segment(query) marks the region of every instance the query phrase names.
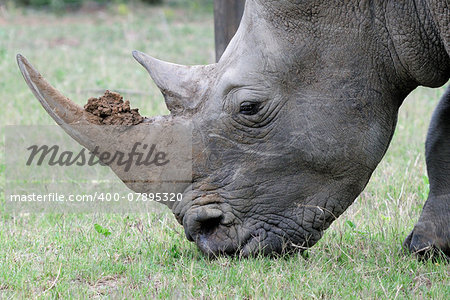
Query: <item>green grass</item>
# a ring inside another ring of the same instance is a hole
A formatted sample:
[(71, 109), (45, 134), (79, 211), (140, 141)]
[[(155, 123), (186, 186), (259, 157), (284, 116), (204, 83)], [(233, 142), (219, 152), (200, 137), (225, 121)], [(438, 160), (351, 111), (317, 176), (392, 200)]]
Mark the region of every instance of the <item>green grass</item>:
[[(0, 175), (0, 298), (72, 297), (209, 298), (327, 298), (450, 299), (449, 265), (442, 262), (420, 262), (413, 257), (402, 253), (400, 245), (417, 220), (428, 191), (425, 175), (424, 146), (427, 125), (443, 89), (419, 89), (408, 97), (400, 111), (399, 122), (391, 147), (363, 193), (343, 216), (331, 226), (320, 242), (309, 251), (307, 258), (297, 255), (275, 258), (259, 258), (244, 259), (223, 257), (216, 260), (208, 260), (185, 237), (182, 229), (164, 206), (149, 215), (127, 214), (12, 214), (4, 211), (5, 160), (4, 145), (4, 128), (1, 129)], [(142, 67), (133, 61), (130, 52), (135, 48), (163, 59), (186, 64), (205, 64), (214, 60), (212, 12), (184, 10), (173, 7), (140, 8), (130, 8), (128, 14), (111, 9), (91, 14), (58, 16), (39, 12), (14, 10), (0, 12), (0, 61), (1, 125), (54, 124), (32, 95), (21, 77), (15, 62), (16, 52), (28, 57), (56, 87), (79, 104), (84, 104), (88, 97), (101, 94), (90, 90), (112, 88), (141, 91), (148, 95), (125, 95), (145, 116), (166, 113), (162, 98)], [(106, 236), (97, 231), (95, 224), (112, 233)]]

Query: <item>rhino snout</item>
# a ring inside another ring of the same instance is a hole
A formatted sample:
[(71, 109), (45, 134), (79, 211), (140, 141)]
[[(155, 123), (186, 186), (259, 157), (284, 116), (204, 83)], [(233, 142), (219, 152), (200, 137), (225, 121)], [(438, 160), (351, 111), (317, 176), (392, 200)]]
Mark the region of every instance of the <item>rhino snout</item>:
[(197, 244), (201, 251), (210, 256), (214, 256), (222, 254), (234, 254), (240, 249), (239, 236), (239, 224), (234, 224), (233, 219), (229, 213), (225, 213), (223, 208), (216, 204), (215, 204), (192, 208), (187, 212), (183, 218), (183, 224), (186, 236), (189, 240), (194, 242)]
[(185, 231), (187, 238), (191, 241), (195, 241), (196, 236), (203, 234), (204, 235), (208, 235), (214, 233), (214, 232), (220, 224), (223, 214), (220, 210), (216, 208), (200, 207), (193, 210), (187, 214), (183, 219), (183, 223)]

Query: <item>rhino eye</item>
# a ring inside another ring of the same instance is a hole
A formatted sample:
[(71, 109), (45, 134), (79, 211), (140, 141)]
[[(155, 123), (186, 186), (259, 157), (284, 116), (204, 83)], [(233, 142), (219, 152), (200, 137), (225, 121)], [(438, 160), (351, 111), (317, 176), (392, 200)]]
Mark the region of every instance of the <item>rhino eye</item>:
[(240, 107), (240, 113), (246, 115), (255, 115), (260, 109), (260, 103), (252, 102), (243, 102)]

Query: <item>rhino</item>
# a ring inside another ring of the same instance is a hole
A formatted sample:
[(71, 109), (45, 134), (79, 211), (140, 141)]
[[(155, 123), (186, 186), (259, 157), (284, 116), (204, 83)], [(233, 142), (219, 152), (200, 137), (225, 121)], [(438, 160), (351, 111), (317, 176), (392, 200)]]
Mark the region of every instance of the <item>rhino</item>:
[[(187, 238), (195, 243), (205, 255), (272, 255), (311, 247), (322, 237), (323, 233), (352, 203), (366, 186), (372, 173), (386, 152), (395, 130), (399, 108), (408, 94), (418, 86), (441, 87), (450, 78), (450, 14), (448, 0), (393, 1), (369, 0), (328, 1), (316, 0), (247, 0), (239, 29), (219, 61), (206, 66), (183, 66), (162, 61), (137, 51), (133, 51), (134, 58), (145, 67), (164, 96), (170, 115), (139, 126), (151, 131), (153, 126), (173, 126), (178, 122), (188, 122), (193, 129), (192, 160), (192, 178), (188, 197), (178, 202), (167, 204), (184, 230)], [(419, 220), (404, 243), (404, 247), (421, 256), (431, 250), (450, 256), (450, 89), (448, 89), (434, 112), (426, 143), (426, 161), (431, 190)], [(89, 114), (53, 88), (23, 56), (18, 55), (18, 64), (27, 83), (49, 114), (72, 136), (81, 142), (90, 132), (73, 132), (73, 125), (88, 122)]]

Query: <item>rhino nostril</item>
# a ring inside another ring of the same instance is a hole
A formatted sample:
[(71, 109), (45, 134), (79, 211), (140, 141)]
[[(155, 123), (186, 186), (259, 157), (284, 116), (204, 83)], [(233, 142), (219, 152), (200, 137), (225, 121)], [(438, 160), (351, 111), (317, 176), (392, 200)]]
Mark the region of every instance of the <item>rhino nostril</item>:
[(191, 241), (195, 241), (200, 236), (206, 236), (210, 235), (216, 231), (220, 224), (223, 218), (223, 213), (220, 209), (208, 207), (201, 207), (193, 210), (186, 214), (183, 219), (183, 224), (187, 238)]
[(200, 234), (207, 235), (214, 233), (219, 226), (223, 217), (221, 216), (217, 217), (216, 217), (201, 221), (200, 224)]

